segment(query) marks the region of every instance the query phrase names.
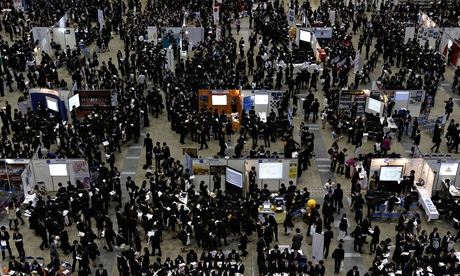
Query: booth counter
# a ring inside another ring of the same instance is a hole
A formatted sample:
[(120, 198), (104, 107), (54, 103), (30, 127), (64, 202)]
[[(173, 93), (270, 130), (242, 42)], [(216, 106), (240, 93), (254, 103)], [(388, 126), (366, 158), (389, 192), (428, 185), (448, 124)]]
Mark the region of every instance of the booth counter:
[(439, 213), (436, 207), (432, 201), (429, 193), (426, 189), (425, 187), (421, 187), (417, 186), (417, 191), (419, 195), (419, 203), (422, 207), (427, 217), (427, 221), (439, 219)]
[(256, 174), (255, 184), (260, 190), (267, 184), (267, 189), (274, 192), (278, 192), (281, 184), (284, 183), (288, 188), (290, 180), (295, 187), (297, 184), (297, 167), (298, 160), (294, 158), (292, 159), (247, 159), (243, 158), (239, 159), (207, 158), (190, 158), (186, 153), (184, 162), (185, 168), (190, 170), (196, 189), (199, 189), (199, 184), (203, 181), (210, 191), (214, 190), (215, 185), (213, 177), (218, 172), (221, 176), (221, 181), (220, 186), (222, 191), (232, 190), (241, 193), (245, 192), (249, 190), (249, 172), (254, 166)]

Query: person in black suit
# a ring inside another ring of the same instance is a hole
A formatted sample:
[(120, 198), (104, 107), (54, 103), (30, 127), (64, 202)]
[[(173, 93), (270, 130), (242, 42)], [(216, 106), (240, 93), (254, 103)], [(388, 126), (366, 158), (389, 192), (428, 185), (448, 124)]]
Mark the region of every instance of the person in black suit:
[(338, 247), (339, 248), (336, 248), (332, 254), (332, 258), (333, 258), (335, 262), (334, 268), (334, 273), (338, 274), (340, 271), (341, 264), (344, 259), (345, 250), (344, 252), (342, 243), (340, 243)]
[(14, 242), (15, 240), (15, 245), (19, 255), (19, 258), (23, 257), (24, 259), (25, 257), (25, 253), (23, 243), (23, 237), (21, 233), (20, 234), (17, 228), (15, 228), (14, 230), (13, 237)]
[(8, 232), (7, 233), (6, 228), (5, 226), (1, 226), (0, 231), (0, 239), (1, 247), (2, 259), (5, 260), (5, 249), (8, 250), (9, 256), (13, 255), (12, 254), (11, 249), (9, 243), (10, 236)]
[(73, 243), (72, 250), (71, 248), (72, 256), (72, 274), (75, 270), (75, 269), (77, 262), (77, 256), (82, 249), (81, 244), (80, 246), (77, 240), (74, 240)]
[(95, 276), (108, 276), (108, 273), (106, 269), (104, 269), (102, 264), (100, 264), (99, 263), (98, 268), (96, 271)]
[(148, 132), (146, 135), (146, 138), (144, 138), (144, 146), (146, 149), (146, 167), (147, 167), (152, 165), (153, 149), (153, 141), (150, 137), (150, 135)]

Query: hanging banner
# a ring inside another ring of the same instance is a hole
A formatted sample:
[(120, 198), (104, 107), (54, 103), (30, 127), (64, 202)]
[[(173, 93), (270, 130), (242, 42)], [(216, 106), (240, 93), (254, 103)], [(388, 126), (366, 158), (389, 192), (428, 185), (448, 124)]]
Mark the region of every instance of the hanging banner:
[(97, 10), (98, 17), (98, 21), (100, 25), (100, 26), (101, 31), (104, 25), (105, 24), (103, 11), (100, 9)]
[(214, 24), (217, 25), (219, 24), (219, 18), (220, 6), (216, 5), (213, 8), (213, 14)]
[(357, 49), (355, 56), (354, 63), (354, 73), (356, 74), (360, 69), (360, 53)]
[(86, 188), (90, 188), (90, 181), (91, 181), (88, 164), (85, 160), (71, 160), (72, 164), (72, 168), (74, 175), (75, 180), (79, 180), (83, 185)]
[(295, 25), (295, 10), (293, 8), (289, 8), (288, 13), (287, 21), (288, 21), (289, 26)]
[(318, 262), (324, 258), (323, 251), (324, 253), (324, 236), (325, 235), (314, 232), (312, 235), (312, 256), (313, 262), (317, 263)]

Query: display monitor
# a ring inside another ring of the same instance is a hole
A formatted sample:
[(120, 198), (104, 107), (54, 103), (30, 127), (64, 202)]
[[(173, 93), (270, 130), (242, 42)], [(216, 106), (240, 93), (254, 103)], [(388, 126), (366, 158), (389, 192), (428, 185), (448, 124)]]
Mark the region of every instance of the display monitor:
[(311, 42), (311, 33), (309, 31), (301, 30), (300, 31), (299, 35), (300, 41), (308, 42)]
[(368, 98), (367, 107), (367, 108), (366, 112), (371, 113), (381, 113), (381, 110), (383, 103), (378, 100), (372, 98)]
[(51, 177), (52, 176), (68, 176), (67, 169), (67, 165), (65, 164), (49, 164), (49, 169)]
[(379, 180), (382, 181), (400, 181), (402, 174), (403, 170), (403, 166), (382, 166), (380, 169), (380, 173)]
[(408, 101), (409, 97), (409, 91), (395, 91), (395, 101), (399, 101), (404, 102)]
[(80, 105), (80, 101), (79, 94), (77, 94), (69, 98), (68, 102), (69, 106), (69, 111), (72, 111), (73, 110), (73, 106), (75, 106), (75, 108), (78, 108)]
[(281, 162), (268, 162), (266, 163), (259, 163), (259, 179), (282, 179), (283, 177), (283, 163)]
[(255, 95), (254, 103), (257, 105), (267, 105), (269, 102), (269, 95)]
[(46, 101), (46, 105), (48, 109), (58, 112), (59, 110), (58, 104), (58, 100), (54, 98), (46, 96), (45, 97)]
[(241, 172), (228, 167), (226, 167), (226, 182), (227, 182), (231, 184), (240, 188), (243, 188), (243, 173)]
[(212, 105), (215, 106), (223, 106), (227, 105), (227, 95), (212, 95)]
[(440, 169), (439, 171), (439, 175), (444, 176), (455, 176), (457, 173), (458, 167), (458, 163), (441, 163)]

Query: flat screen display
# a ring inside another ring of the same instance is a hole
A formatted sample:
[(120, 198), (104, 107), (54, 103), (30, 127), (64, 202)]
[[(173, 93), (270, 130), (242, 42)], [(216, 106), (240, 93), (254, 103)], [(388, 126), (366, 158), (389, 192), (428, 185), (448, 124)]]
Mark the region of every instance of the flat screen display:
[(457, 173), (458, 167), (458, 163), (441, 163), (439, 175), (444, 176), (455, 176)]
[(267, 105), (269, 101), (269, 95), (255, 95), (254, 103), (257, 105), (262, 104)]
[(311, 33), (308, 31), (300, 30), (299, 37), (301, 41), (310, 42), (311, 42)]
[(227, 105), (227, 95), (212, 95), (212, 105), (217, 106), (223, 106)]
[(243, 188), (243, 174), (240, 172), (236, 170), (226, 167), (226, 182), (230, 183), (231, 184), (240, 188)]
[(400, 179), (402, 175), (403, 170), (403, 166), (382, 166), (380, 169), (380, 175), (379, 180), (382, 181), (400, 181)]
[(68, 176), (67, 171), (67, 165), (65, 164), (49, 164), (49, 169), (51, 177), (52, 176)]
[(395, 101), (400, 101), (404, 102), (408, 101), (409, 97), (409, 92), (407, 91), (395, 91)]
[(282, 179), (283, 177), (283, 163), (279, 162), (273, 162), (271, 163), (259, 163), (259, 179)]
[(368, 106), (367, 104), (368, 112), (371, 113), (379, 113), (381, 112), (381, 108), (383, 103), (377, 100), (372, 98), (368, 98)]
[(80, 102), (79, 95), (77, 94), (69, 98), (68, 102), (69, 104), (69, 110), (71, 111), (73, 110), (73, 106), (75, 106), (75, 108), (78, 108), (80, 106)]
[(57, 99), (51, 98), (52, 97), (45, 96), (46, 100), (46, 104), (48, 109), (58, 112), (58, 110), (59, 112), (58, 103)]

